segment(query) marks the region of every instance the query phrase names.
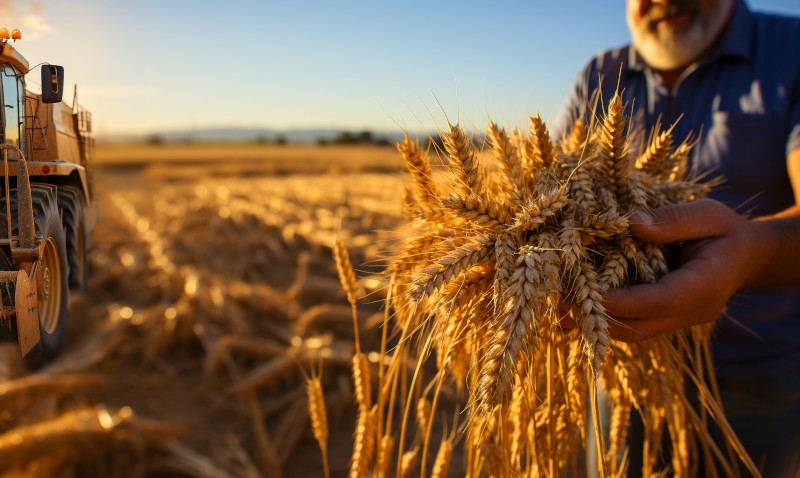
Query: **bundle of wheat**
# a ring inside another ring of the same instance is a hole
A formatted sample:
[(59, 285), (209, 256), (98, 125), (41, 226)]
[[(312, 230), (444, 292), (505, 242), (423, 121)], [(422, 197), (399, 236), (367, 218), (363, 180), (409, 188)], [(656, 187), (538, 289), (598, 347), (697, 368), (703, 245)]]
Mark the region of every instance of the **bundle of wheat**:
[[(645, 143), (630, 125), (620, 95), (613, 96), (602, 119), (576, 120), (570, 134), (555, 144), (538, 114), (530, 119), (530, 133), (508, 132), (490, 121), (487, 133), (495, 161), (485, 161), (461, 127), (451, 125), (442, 134), (447, 175), (434, 174), (428, 155), (408, 136), (397, 146), (414, 180), (405, 205), (412, 232), (390, 264), (387, 321), (395, 324), (388, 360), (379, 361), (376, 406), (359, 390), (359, 420), (351, 476), (364, 476), (374, 452), (365, 447), (395, 446), (398, 476), (404, 476), (412, 456), (424, 477), (426, 470), (442, 476), (441, 463), (450, 459), (454, 442), (462, 446), (466, 476), (560, 476), (569, 471), (577, 475), (579, 466), (600, 467), (604, 474), (617, 475), (626, 470), (625, 440), (629, 410), (638, 410), (646, 429), (643, 475), (664, 471), (658, 459), (665, 433), (671, 440), (673, 474), (690, 475), (702, 460), (712, 460), (731, 473), (738, 458), (755, 470), (724, 419), (714, 393), (708, 359), (708, 328), (694, 328), (635, 345), (617, 343), (609, 338), (609, 317), (601, 304), (607, 289), (637, 283), (652, 283), (668, 271), (666, 247), (640, 241), (629, 233), (628, 218), (634, 210), (690, 201), (705, 196), (716, 181), (689, 180), (687, 161), (694, 141), (690, 138), (673, 148), (672, 130), (656, 128)], [(463, 439), (446, 438), (434, 464), (428, 459), (434, 420), (417, 418), (418, 434), (410, 438), (412, 415), (432, 417), (445, 384), (469, 391), (455, 412), (467, 411)], [(598, 463), (583, 463), (589, 407), (597, 407), (594, 391), (598, 379), (608, 392), (613, 410), (609, 438), (604, 438), (594, 421), (600, 453)], [(711, 440), (706, 429), (713, 420), (726, 434), (726, 452)], [(397, 403), (403, 410), (398, 439), (392, 438), (393, 410)], [(423, 361), (436, 354), (434, 377), (425, 379)], [(347, 271), (349, 264), (338, 262), (351, 303), (352, 286)], [(386, 459), (376, 461), (376, 475), (384, 476)], [(568, 315), (578, 326), (567, 330), (561, 321)], [(690, 384), (701, 391), (694, 397), (688, 392)], [(418, 364), (409, 375), (408, 361)], [(354, 360), (354, 373), (363, 372)]]

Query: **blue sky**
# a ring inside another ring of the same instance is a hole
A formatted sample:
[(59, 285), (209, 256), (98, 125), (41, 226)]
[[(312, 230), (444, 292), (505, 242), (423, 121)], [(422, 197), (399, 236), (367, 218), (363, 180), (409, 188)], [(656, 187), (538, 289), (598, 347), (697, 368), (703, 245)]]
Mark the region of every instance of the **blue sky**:
[[(354, 130), (393, 131), (401, 127), (415, 131), (441, 126), (446, 118), (483, 129), (488, 116), (501, 123), (518, 124), (538, 109), (546, 120), (554, 114), (585, 59), (601, 49), (626, 43), (628, 36), (624, 18), (624, 1), (435, 1), (308, 1), (98, 0), (0, 0), (0, 24), (23, 30), (23, 40), (15, 44), (33, 66), (43, 62), (65, 65), (69, 103), (73, 84), (78, 84), (79, 101), (93, 112), (98, 136), (214, 127), (335, 128)], [(800, 15), (798, 0), (749, 0), (751, 8)]]

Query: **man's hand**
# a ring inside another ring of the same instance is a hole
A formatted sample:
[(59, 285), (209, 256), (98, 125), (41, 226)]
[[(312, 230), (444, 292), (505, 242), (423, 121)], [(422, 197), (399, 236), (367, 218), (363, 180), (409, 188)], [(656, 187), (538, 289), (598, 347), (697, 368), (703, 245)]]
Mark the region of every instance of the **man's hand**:
[(721, 203), (710, 199), (703, 199), (689, 203), (662, 207), (648, 212), (638, 211), (631, 217), (630, 228), (633, 234), (645, 241), (664, 244), (682, 242), (680, 267), (664, 276), (656, 283), (609, 290), (604, 304), (609, 314), (617, 323), (611, 320), (610, 331), (613, 338), (626, 341), (636, 341), (657, 336), (683, 328), (712, 322), (723, 312), (728, 301), (738, 289), (751, 285), (752, 281), (762, 273), (765, 257), (759, 257), (759, 240), (767, 240), (770, 235), (765, 233), (763, 223), (745, 219)]

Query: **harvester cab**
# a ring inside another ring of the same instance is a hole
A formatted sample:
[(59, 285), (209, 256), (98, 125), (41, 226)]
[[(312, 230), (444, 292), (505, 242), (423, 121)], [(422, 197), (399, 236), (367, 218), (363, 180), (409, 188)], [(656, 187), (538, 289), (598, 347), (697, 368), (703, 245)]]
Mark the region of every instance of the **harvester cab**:
[(90, 113), (78, 105), (76, 94), (71, 107), (63, 102), (64, 68), (46, 64), (41, 66), (41, 93), (31, 92), (26, 82), (31, 70), (27, 61), (10, 42), (21, 39), (20, 31), (0, 28), (0, 125), (0, 145), (3, 177), (0, 181), (0, 340), (16, 341), (25, 362), (34, 367), (53, 359), (62, 347), (70, 294), (85, 291), (88, 272), (88, 252), (89, 234), (94, 224), (96, 212), (91, 185), (90, 168), (94, 150)]

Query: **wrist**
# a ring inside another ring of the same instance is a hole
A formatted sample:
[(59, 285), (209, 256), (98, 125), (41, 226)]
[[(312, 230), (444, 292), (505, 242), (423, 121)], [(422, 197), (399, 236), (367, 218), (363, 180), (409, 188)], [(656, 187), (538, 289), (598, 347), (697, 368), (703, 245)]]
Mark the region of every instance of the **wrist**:
[(754, 265), (744, 287), (776, 287), (800, 284), (800, 214), (795, 212), (760, 218), (751, 222), (751, 238), (750, 256)]

